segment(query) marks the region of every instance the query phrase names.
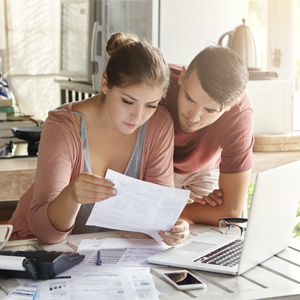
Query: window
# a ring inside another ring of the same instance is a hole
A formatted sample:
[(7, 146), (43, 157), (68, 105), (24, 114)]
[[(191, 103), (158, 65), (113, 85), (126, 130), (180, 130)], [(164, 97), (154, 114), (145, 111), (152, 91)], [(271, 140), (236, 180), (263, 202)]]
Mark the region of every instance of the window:
[(300, 0), (297, 0), (296, 17), (296, 23), (295, 44), (295, 85), (294, 104), (294, 130), (296, 131), (300, 131)]
[(256, 34), (258, 39), (259, 45), (262, 55), (262, 70), (266, 71), (267, 69), (267, 46), (268, 48), (267, 41), (267, 17), (268, 19), (267, 10), (267, 1), (263, 0), (249, 0), (249, 14), (247, 22), (252, 26)]
[(295, 87), (294, 100), (294, 131), (300, 131), (300, 0), (248, 0), (249, 7), (248, 14), (248, 22), (253, 28), (257, 36), (262, 55), (262, 71), (276, 71), (280, 80), (291, 80)]

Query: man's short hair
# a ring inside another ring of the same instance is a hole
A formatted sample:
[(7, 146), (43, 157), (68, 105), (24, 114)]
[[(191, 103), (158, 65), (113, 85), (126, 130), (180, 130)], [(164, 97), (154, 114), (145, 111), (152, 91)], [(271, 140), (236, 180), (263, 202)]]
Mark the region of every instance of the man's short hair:
[(204, 91), (219, 104), (221, 109), (222, 109), (236, 101), (245, 89), (249, 78), (247, 67), (238, 54), (229, 48), (216, 45), (211, 45), (202, 50), (191, 62), (187, 70), (185, 77), (186, 79), (195, 69), (198, 78)]

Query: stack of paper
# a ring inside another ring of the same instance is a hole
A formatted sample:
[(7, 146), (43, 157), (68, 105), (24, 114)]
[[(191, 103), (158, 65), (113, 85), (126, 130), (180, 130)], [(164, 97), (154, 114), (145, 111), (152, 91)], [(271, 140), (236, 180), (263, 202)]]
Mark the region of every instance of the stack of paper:
[[(23, 299), (32, 300), (96, 300), (100, 299), (145, 300), (159, 300), (159, 293), (156, 289), (146, 258), (149, 256), (169, 248), (165, 245), (156, 243), (153, 239), (144, 239), (140, 240), (128, 239), (117, 239), (113, 238), (102, 240), (82, 240), (77, 251), (81, 254), (87, 255), (85, 260), (80, 264), (59, 275), (57, 279), (36, 282), (28, 281), (13, 291), (5, 300), (19, 300)], [(100, 258), (104, 263), (100, 266), (96, 265), (96, 253), (99, 249), (104, 256)]]

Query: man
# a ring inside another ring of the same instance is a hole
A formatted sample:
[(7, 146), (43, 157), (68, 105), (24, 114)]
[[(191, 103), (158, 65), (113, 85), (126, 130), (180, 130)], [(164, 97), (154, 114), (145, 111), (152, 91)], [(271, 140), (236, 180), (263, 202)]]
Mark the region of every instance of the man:
[(219, 218), (241, 217), (245, 202), (253, 164), (252, 146), (254, 141), (252, 127), (253, 112), (250, 100), (245, 91), (248, 79), (248, 72), (246, 66), (237, 54), (229, 48), (217, 46), (209, 46), (199, 53), (193, 60), (188, 68), (177, 65), (169, 65), (171, 72), (171, 80), (165, 104), (174, 121), (175, 135), (174, 168), (175, 174), (174, 179), (176, 187), (190, 190), (194, 203), (187, 205), (181, 216), (191, 223), (218, 224)]

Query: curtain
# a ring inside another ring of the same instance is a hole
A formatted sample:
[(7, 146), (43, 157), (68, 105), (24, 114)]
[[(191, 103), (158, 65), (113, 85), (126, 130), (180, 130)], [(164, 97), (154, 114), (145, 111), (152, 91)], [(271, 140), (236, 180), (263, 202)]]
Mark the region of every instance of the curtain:
[(7, 74), (10, 86), (15, 96), (17, 105), (23, 113), (33, 115), (38, 118), (45, 120), (47, 116), (48, 111), (60, 105), (60, 98), (59, 85), (53, 81), (58, 78), (59, 66), (60, 32), (60, 0), (4, 0), (4, 6), (6, 15), (7, 55)]

